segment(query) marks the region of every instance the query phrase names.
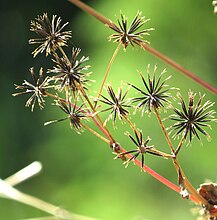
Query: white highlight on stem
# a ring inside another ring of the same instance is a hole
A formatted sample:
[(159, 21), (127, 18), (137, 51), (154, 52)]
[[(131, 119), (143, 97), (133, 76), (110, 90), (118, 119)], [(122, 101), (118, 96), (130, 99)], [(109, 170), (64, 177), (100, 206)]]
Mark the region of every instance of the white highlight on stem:
[(58, 217), (62, 219), (72, 219), (72, 218), (71, 214), (67, 211), (58, 207), (43, 201), (39, 199), (29, 195), (21, 192), (17, 190), (8, 184), (4, 181), (0, 179), (0, 193), (2, 193), (5, 197), (33, 207), (43, 211), (52, 215)]
[(30, 178), (39, 173), (42, 169), (42, 165), (40, 162), (36, 161), (29, 165), (12, 175), (4, 180), (0, 180), (0, 197), (5, 198), (11, 199), (16, 201), (27, 205), (38, 209), (47, 213), (51, 214), (53, 216), (31, 219), (34, 220), (55, 220), (59, 219), (70, 220), (93, 220), (95, 219), (71, 213), (59, 207), (46, 202), (42, 200), (32, 196), (19, 191), (12, 186), (14, 186)]
[(11, 186), (14, 186), (34, 176), (38, 174), (42, 169), (42, 164), (40, 162), (36, 161), (34, 162), (17, 172), (11, 176), (5, 179), (4, 181)]

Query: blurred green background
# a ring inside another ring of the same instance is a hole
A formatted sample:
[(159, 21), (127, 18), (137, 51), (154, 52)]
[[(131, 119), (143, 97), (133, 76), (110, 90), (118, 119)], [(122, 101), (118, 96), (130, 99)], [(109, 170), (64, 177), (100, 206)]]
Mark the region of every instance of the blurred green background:
[[(99, 22), (68, 2), (59, 0), (15, 1), (2, 1), (0, 13), (1, 32), (0, 36), (1, 60), (1, 75), (0, 86), (1, 90), (0, 139), (0, 177), (4, 179), (25, 166), (36, 160), (41, 161), (43, 165), (43, 172), (39, 175), (16, 187), (20, 190), (67, 209), (75, 213), (106, 220), (114, 220), (165, 219), (170, 220), (195, 219), (190, 210), (195, 207), (190, 201), (181, 199), (179, 195), (166, 187), (132, 164), (125, 169), (120, 160), (113, 160), (113, 155), (107, 145), (87, 132), (77, 135), (69, 126), (67, 122), (44, 127), (43, 123), (49, 120), (62, 117), (62, 113), (48, 103), (42, 112), (37, 107), (32, 114), (29, 109), (24, 107), (25, 96), (14, 98), (11, 94), (15, 92), (14, 83), (21, 84), (24, 79), (30, 79), (29, 68), (33, 66), (38, 69), (41, 65), (46, 69), (52, 66), (42, 54), (33, 59), (31, 53), (35, 47), (28, 44), (28, 39), (34, 36), (29, 30), (31, 20), (44, 12), (61, 16), (64, 22), (69, 21), (68, 29), (72, 30), (72, 41), (74, 45), (82, 48), (82, 55), (89, 56), (92, 72), (91, 78), (97, 81), (90, 87), (92, 96), (99, 86), (110, 58), (116, 47), (114, 43), (108, 42), (107, 37), (113, 32)], [(148, 18), (152, 20), (145, 26), (156, 28), (147, 39), (151, 42), (152, 46), (173, 59), (205, 80), (215, 86), (217, 85), (217, 61), (216, 57), (217, 45), (217, 18), (213, 13), (213, 8), (210, 1), (191, 1), (187, 0), (177, 1), (155, 1), (151, 0), (107, 1), (85, 1), (113, 21), (120, 14), (120, 10), (131, 20), (139, 9)], [(140, 70), (144, 73), (149, 62), (152, 66), (157, 63), (159, 72), (166, 67), (169, 75), (173, 76), (169, 84), (179, 88), (185, 98), (190, 88), (195, 92), (206, 93), (206, 98), (216, 102), (216, 97), (209, 92), (148, 53), (138, 48), (133, 49), (129, 47), (125, 53), (122, 49), (116, 58), (109, 79), (116, 89), (122, 80), (142, 86), (136, 70)], [(217, 125), (213, 124), (210, 133), (213, 141), (209, 142), (202, 137), (203, 145), (195, 139), (192, 145), (182, 149), (179, 160), (185, 172), (196, 188), (206, 180), (216, 181), (217, 177), (216, 168), (217, 142), (216, 133)], [(0, 220), (12, 220), (46, 216), (46, 214), (30, 207), (5, 199), (0, 198)], [(151, 144), (160, 149), (168, 149), (154, 114), (149, 117), (145, 116), (141, 119), (139, 115), (132, 117), (144, 134), (152, 138)], [(160, 159), (147, 155), (146, 164), (175, 183), (177, 178), (171, 161)], [(118, 123), (116, 130), (109, 124), (111, 131), (119, 142), (128, 149), (132, 148), (128, 139), (124, 134), (125, 130), (130, 130), (128, 126)], [(162, 113), (162, 117), (166, 117), (166, 113)]]

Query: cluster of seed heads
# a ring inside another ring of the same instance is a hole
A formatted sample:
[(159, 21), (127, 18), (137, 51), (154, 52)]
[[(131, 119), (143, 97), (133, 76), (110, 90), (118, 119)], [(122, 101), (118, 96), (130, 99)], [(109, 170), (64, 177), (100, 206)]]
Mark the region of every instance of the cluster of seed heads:
[[(106, 127), (106, 123), (112, 119), (114, 127), (118, 119), (129, 123), (133, 131), (135, 138), (129, 132), (125, 132), (132, 142), (136, 147), (128, 151), (121, 152), (120, 147), (113, 149), (117, 155), (115, 157), (124, 159), (127, 154), (129, 159), (124, 162), (127, 166), (130, 161), (135, 161), (141, 154), (141, 163), (142, 169), (145, 164), (145, 155), (148, 154), (164, 158), (175, 158), (184, 143), (188, 140), (191, 143), (194, 137), (200, 140), (201, 135), (209, 136), (205, 128), (210, 126), (210, 122), (217, 121), (214, 117), (215, 112), (211, 109), (214, 103), (209, 101), (203, 102), (204, 95), (199, 94), (198, 101), (195, 101), (196, 94), (190, 91), (188, 94), (187, 100), (178, 93), (178, 97), (180, 108), (171, 107), (174, 95), (172, 93), (174, 88), (167, 84), (171, 76), (166, 76), (166, 68), (158, 74), (156, 64), (153, 68), (149, 65), (146, 73), (140, 71), (139, 74), (141, 81), (141, 85), (136, 85), (129, 82), (125, 82), (127, 88), (121, 85), (116, 94), (111, 84), (105, 86), (107, 94), (101, 94), (96, 102), (88, 96), (89, 77), (90, 73), (89, 56), (81, 56), (81, 48), (73, 47), (69, 55), (65, 52), (64, 47), (68, 46), (68, 41), (72, 36), (72, 32), (64, 30), (68, 23), (61, 25), (62, 19), (54, 15), (50, 21), (46, 12), (31, 22), (31, 30), (39, 36), (29, 41), (30, 44), (37, 44), (38, 46), (32, 53), (34, 57), (44, 52), (46, 57), (50, 57), (53, 63), (53, 67), (45, 71), (41, 68), (37, 77), (32, 67), (30, 70), (33, 82), (24, 81), (22, 85), (16, 85), (16, 89), (23, 90), (13, 94), (15, 96), (23, 94), (30, 95), (26, 103), (26, 107), (31, 107), (31, 111), (34, 111), (36, 102), (40, 109), (44, 108), (46, 99), (50, 96), (54, 101), (53, 105), (58, 107), (65, 116), (60, 119), (56, 119), (45, 123), (45, 125), (68, 120), (71, 126), (78, 134), (82, 130), (89, 130), (98, 137), (101, 136), (87, 126), (89, 117), (94, 119), (99, 128), (110, 138), (109, 142), (111, 146), (119, 146)], [(148, 145), (150, 138), (143, 139), (143, 132), (137, 128), (131, 120), (132, 111), (136, 113), (141, 110), (142, 116), (146, 113), (150, 114), (152, 112), (159, 117), (159, 110), (168, 108), (166, 107), (170, 106), (169, 111), (172, 111), (169, 117), (172, 123), (169, 128), (174, 133), (174, 137), (180, 137), (181, 141), (176, 150), (176, 152), (171, 145), (172, 152), (169, 154), (162, 152), (152, 145)], [(142, 37), (149, 35), (153, 28), (140, 29), (150, 19), (145, 19), (139, 11), (129, 26), (125, 16), (121, 13), (121, 20), (117, 19), (117, 24), (112, 22), (107, 26), (115, 32), (108, 39), (123, 45), (124, 51), (130, 45), (134, 47), (136, 45), (140, 46), (149, 42)], [(100, 115), (104, 112), (109, 112), (107, 119), (103, 122)], [(135, 91), (135, 97), (127, 97), (129, 89)], [(183, 181), (179, 181), (182, 189), (185, 191), (185, 187)], [(179, 180), (182, 180), (182, 175), (179, 171)], [(98, 100), (101, 104), (97, 105)]]

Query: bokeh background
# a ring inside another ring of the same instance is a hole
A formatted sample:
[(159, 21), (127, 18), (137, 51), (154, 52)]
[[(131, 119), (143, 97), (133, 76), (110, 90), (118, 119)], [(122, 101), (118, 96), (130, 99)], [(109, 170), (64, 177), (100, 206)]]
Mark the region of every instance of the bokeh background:
[[(0, 22), (1, 26), (0, 43), (1, 66), (0, 95), (1, 102), (0, 127), (0, 177), (4, 179), (20, 169), (34, 161), (41, 161), (43, 165), (43, 172), (39, 175), (16, 187), (20, 190), (67, 209), (75, 213), (106, 220), (168, 219), (167, 220), (195, 219), (190, 210), (196, 206), (189, 201), (181, 199), (179, 195), (166, 187), (132, 164), (125, 169), (121, 161), (113, 160), (113, 155), (107, 145), (87, 132), (80, 135), (71, 130), (67, 122), (44, 127), (43, 123), (52, 119), (61, 118), (62, 114), (48, 102), (45, 109), (41, 111), (36, 107), (34, 113), (24, 106), (25, 96), (14, 98), (11, 94), (15, 92), (14, 83), (21, 84), (24, 79), (30, 79), (29, 68), (33, 66), (37, 69), (42, 65), (45, 70), (53, 65), (43, 55), (39, 55), (34, 60), (31, 53), (35, 46), (28, 44), (28, 39), (34, 36), (29, 30), (31, 20), (44, 12), (61, 16), (64, 22), (69, 21), (68, 29), (72, 30), (72, 38), (70, 48), (74, 45), (82, 48), (82, 55), (89, 56), (92, 73), (91, 78), (97, 81), (89, 88), (92, 96), (99, 86), (110, 58), (116, 47), (114, 43), (108, 42), (107, 38), (112, 32), (98, 21), (80, 10), (67, 1), (56, 0), (18, 1), (3, 1), (0, 8)], [(210, 1), (191, 1), (187, 0), (177, 1), (155, 1), (151, 0), (107, 1), (91, 0), (86, 2), (110, 19), (115, 20), (115, 15), (119, 15), (121, 10), (131, 20), (139, 9), (145, 16), (152, 19), (146, 26), (156, 28), (148, 38), (152, 46), (173, 59), (205, 80), (215, 86), (217, 82), (217, 62), (216, 58), (217, 18), (213, 13), (213, 8)], [(122, 49), (116, 58), (109, 79), (116, 89), (121, 81), (134, 82), (137, 86), (141, 85), (137, 70), (145, 71), (149, 62), (153, 67), (157, 62), (159, 71), (166, 67), (168, 74), (173, 76), (169, 84), (179, 88), (185, 98), (190, 88), (194, 92), (206, 93), (206, 98), (216, 102), (216, 97), (206, 90), (148, 53), (138, 48), (133, 49), (129, 47), (125, 53)], [(203, 144), (196, 140), (189, 146), (182, 149), (179, 160), (185, 172), (196, 188), (206, 180), (216, 181), (217, 177), (216, 168), (217, 142), (216, 133), (217, 125), (213, 124), (210, 133), (213, 141), (209, 142), (202, 137)], [(47, 216), (47, 214), (22, 204), (6, 199), (0, 198), (0, 220), (10, 220), (32, 218)], [(155, 147), (166, 150), (167, 146), (154, 115), (142, 117), (138, 116), (132, 116), (133, 120), (146, 136), (150, 136)], [(177, 178), (171, 161), (160, 159), (147, 155), (146, 164), (175, 183)], [(109, 127), (117, 140), (128, 149), (132, 148), (128, 139), (124, 134), (125, 130), (130, 130), (127, 125), (118, 124), (115, 130), (109, 122)], [(162, 112), (162, 118), (168, 115)]]

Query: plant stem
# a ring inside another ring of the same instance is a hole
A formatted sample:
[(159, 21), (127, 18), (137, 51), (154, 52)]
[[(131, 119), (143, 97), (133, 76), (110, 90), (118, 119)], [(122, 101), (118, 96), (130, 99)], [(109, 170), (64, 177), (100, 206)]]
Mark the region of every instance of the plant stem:
[[(190, 78), (202, 86), (206, 88), (211, 92), (217, 95), (217, 88), (214, 87), (203, 80), (201, 79), (193, 73), (187, 70), (183, 67), (171, 59), (145, 43), (141, 43), (140, 46), (147, 51), (153, 55), (157, 57), (165, 62), (174, 68)], [(77, 0), (67, 0), (70, 2), (74, 4), (81, 9), (85, 11), (93, 16), (103, 23), (108, 25), (112, 26), (113, 24), (110, 20), (105, 17), (92, 8), (81, 1)]]
[(175, 151), (171, 141), (168, 135), (165, 127), (162, 121), (158, 111), (155, 107), (154, 109), (155, 113), (161, 128), (163, 132), (167, 142), (170, 148), (172, 153), (175, 155)]
[[(185, 186), (191, 195), (193, 195), (199, 201), (203, 204), (207, 206), (210, 204), (201, 196), (200, 195), (197, 191), (192, 185), (185, 175), (176, 157), (177, 153), (174, 149), (170, 139), (167, 133), (164, 125), (159, 114), (158, 110), (155, 107), (155, 112), (161, 128), (166, 138), (167, 142), (175, 157), (172, 157), (173, 163), (178, 174), (181, 173), (184, 183)], [(176, 148), (179, 150), (182, 144), (183, 144), (183, 140), (181, 140), (179, 145), (180, 147)]]
[[(95, 116), (92, 116), (91, 112), (90, 115), (92, 119), (97, 126), (105, 135), (110, 141), (111, 144), (112, 142), (113, 144), (114, 140), (115, 139), (111, 138), (111, 134), (109, 134), (105, 128), (93, 117)], [(53, 94), (46, 91), (45, 90), (45, 95), (46, 95), (55, 99), (60, 99), (60, 100), (65, 102), (68, 103), (66, 100), (61, 98), (56, 95)], [(71, 104), (73, 105), (72, 102)]]
[(36, 161), (35, 161), (21, 170), (17, 172), (9, 177), (3, 180), (11, 186), (14, 186), (21, 183), (22, 182), (36, 175), (40, 172), (42, 168), (42, 164), (40, 162)]
[[(191, 195), (195, 197), (199, 202), (199, 203), (203, 204), (207, 207), (211, 206), (210, 205), (209, 202), (200, 195), (187, 178), (180, 166), (179, 165), (181, 173), (184, 180), (184, 184)], [(174, 162), (178, 162), (177, 159), (174, 159)]]
[(178, 154), (186, 138), (183, 136), (178, 145), (177, 149), (175, 151), (175, 155), (179, 155)]
[[(141, 167), (143, 170), (156, 179), (160, 182), (167, 186), (169, 188), (179, 193), (180, 192), (180, 188), (176, 185), (171, 182), (167, 179), (163, 177), (150, 168), (146, 165), (142, 166), (141, 161), (140, 161), (137, 159), (135, 159), (134, 162), (137, 166)], [(191, 195), (190, 194), (190, 199), (197, 204), (201, 203), (200, 202), (198, 199)], [(126, 157), (130, 158), (133, 156), (130, 154), (126, 154)], [(121, 148), (121, 152), (125, 153), (126, 152), (125, 149)]]
[(5, 182), (1, 180), (0, 181), (0, 187), (1, 193), (7, 197), (17, 201), (28, 205), (36, 208), (52, 215), (58, 217), (62, 219), (72, 219), (72, 215), (69, 212), (58, 207), (50, 204), (39, 199), (29, 195), (21, 192), (15, 189), (9, 185)]
[(65, 100), (61, 98), (56, 95), (53, 94), (46, 91), (44, 93), (45, 96), (48, 96), (54, 99), (60, 99), (61, 101), (65, 101)]
[[(103, 125), (103, 121), (102, 120), (97, 113), (93, 105), (87, 95), (84, 89), (81, 84), (80, 84), (76, 82), (76, 85), (81, 92), (84, 97), (88, 103), (94, 114), (95, 113), (96, 113), (96, 117), (100, 123), (102, 125)], [(109, 136), (109, 139), (112, 140), (111, 144), (115, 143), (116, 142), (112, 136), (109, 131), (106, 127), (107, 126), (103, 126)]]
[[(143, 167), (144, 171), (145, 171), (150, 175), (168, 187), (177, 192), (180, 192), (180, 188), (171, 182), (154, 171), (150, 168), (148, 166), (144, 165)], [(108, 139), (110, 141), (105, 141), (110, 144), (111, 147), (112, 143), (116, 143), (113, 137), (112, 139), (111, 136), (103, 126), (92, 116), (93, 117), (91, 117), (94, 122), (99, 129), (103, 132)], [(57, 97), (57, 96), (47, 92), (46, 91), (46, 95), (56, 99), (60, 97)], [(190, 196), (190, 198), (193, 202), (198, 203), (199, 203), (199, 200), (192, 196)], [(135, 159), (134, 161), (137, 166), (141, 167), (141, 163), (139, 160)], [(130, 120), (127, 120), (127, 121), (131, 126), (133, 129), (137, 129), (135, 127)], [(120, 147), (120, 151), (123, 153), (127, 151), (124, 148)], [(129, 158), (133, 157), (132, 156), (131, 154), (126, 154), (125, 156)], [(60, 99), (64, 101), (66, 100), (62, 99)], [(122, 159), (124, 159), (123, 157)]]
[(66, 58), (69, 64), (70, 62), (65, 52), (60, 45), (59, 47), (58, 47), (63, 56), (64, 58), (65, 56), (65, 60)]
[(81, 122), (82, 127), (83, 127), (90, 132), (100, 139), (108, 144), (110, 144), (110, 141), (107, 139), (103, 137), (98, 133), (86, 125), (82, 123)]
[(100, 21), (105, 24), (107, 24), (111, 25), (112, 23), (112, 22), (108, 20), (108, 19), (98, 12), (91, 7), (81, 1), (77, 0), (67, 0), (70, 2), (74, 4), (78, 7), (84, 11), (85, 11), (89, 14), (93, 16)]
[(95, 105), (96, 108), (97, 104), (97, 103), (100, 96), (102, 92), (103, 88), (108, 76), (110, 70), (113, 62), (114, 62), (114, 60), (117, 55), (121, 45), (121, 43), (119, 43), (112, 56), (110, 60), (105, 74), (100, 88), (98, 94), (96, 98)]
[(147, 44), (146, 43), (142, 43), (140, 46), (144, 49), (149, 52), (153, 55), (162, 60), (166, 63), (168, 64), (175, 69), (182, 73), (186, 76), (190, 78), (197, 83), (207, 89), (214, 94), (217, 95), (217, 88), (214, 87), (200, 78), (192, 72), (189, 71), (183, 67), (179, 64), (174, 61), (170, 58), (161, 53), (155, 49), (151, 47)]
[[(93, 114), (88, 110), (87, 110), (90, 116), (96, 125), (105, 135), (108, 139), (107, 139), (103, 137), (99, 134), (90, 128), (88, 127), (84, 124), (81, 125), (84, 127), (92, 133), (97, 136), (105, 142), (111, 145), (112, 142), (113, 144), (114, 140), (115, 139), (111, 139), (111, 136), (103, 126), (95, 119)], [(83, 102), (84, 104), (83, 98), (81, 95), (80, 98)]]
[(137, 134), (139, 137), (140, 135), (137, 129), (133, 123), (131, 121), (125, 114), (124, 117), (124, 118), (130, 126)]
[[(145, 164), (143, 168), (143, 169), (152, 176), (156, 179), (177, 192), (181, 192), (180, 191), (179, 187), (175, 185), (163, 177), (158, 174), (147, 166)], [(184, 171), (181, 171), (183, 176), (185, 180), (186, 187), (188, 187), (189, 192), (195, 196), (190, 196), (191, 200), (197, 203), (200, 201), (204, 204), (207, 204), (207, 201), (202, 198), (193, 187), (185, 176), (183, 172)], [(105, 127), (102, 126), (102, 121), (100, 117), (97, 114), (96, 116), (96, 117), (101, 120), (100, 124), (93, 116), (92, 118), (94, 122), (101, 131), (106, 135), (109, 140), (110, 141), (105, 141), (110, 144), (110, 147), (113, 143), (117, 143)], [(175, 158), (174, 162), (175, 160), (174, 164), (176, 168), (176, 170), (181, 169), (177, 160)], [(137, 130), (130, 120), (127, 119), (127, 121), (134, 130), (135, 128), (138, 133), (138, 131)], [(54, 98), (59, 98), (57, 96), (47, 92), (45, 94)], [(136, 164), (141, 167), (141, 163), (139, 160), (135, 159), (135, 164)], [(82, 87), (81, 92), (85, 93), (84, 97), (88, 100), (90, 99), (86, 96), (86, 93), (85, 92)], [(126, 152), (126, 150), (120, 147), (120, 151), (122, 152)], [(92, 109), (95, 113), (95, 110), (91, 102), (89, 101), (92, 107)], [(133, 155), (127, 154), (126, 157), (131, 158), (132, 156)], [(164, 126), (161, 120), (160, 118), (160, 120), (162, 125)], [(102, 137), (105, 140), (103, 141), (107, 140)]]
[(92, 119), (97, 126), (105, 135), (109, 140), (110, 142), (110, 144), (112, 144), (114, 140), (113, 137), (111, 140), (111, 135), (109, 134), (108, 133), (106, 129), (93, 117), (92, 118)]
[[(34, 207), (43, 211), (47, 213), (49, 213), (59, 218), (64, 219), (85, 220), (93, 220), (93, 218), (91, 218), (74, 214), (67, 211), (51, 204), (34, 197), (27, 194), (25, 194), (13, 188), (13, 186), (19, 184), (24, 181), (32, 177), (40, 172), (42, 168), (42, 164), (40, 162), (36, 161), (29, 165), (12, 175), (7, 178), (3, 181), (0, 178), (0, 196), (3, 197), (12, 199), (30, 206)], [(37, 218), (40, 219), (54, 219), (54, 217), (50, 217), (48, 218)]]
[[(172, 157), (176, 170), (180, 170), (182, 173), (183, 179), (184, 177), (185, 184), (190, 193), (191, 193), (190, 198), (193, 201), (197, 203), (203, 202), (201, 203), (206, 204), (207, 204), (207, 201), (202, 198), (197, 192), (186, 177), (181, 168), (179, 164), (177, 159)], [(174, 189), (174, 185), (166, 179), (162, 177), (158, 174), (156, 176), (156, 173), (148, 167), (145, 164), (143, 168), (143, 169), (159, 181), (166, 185), (170, 188), (176, 191), (176, 192), (180, 192), (180, 188), (176, 186)], [(156, 115), (158, 119), (162, 129), (164, 133), (170, 147), (175, 156), (175, 152), (173, 146), (167, 133), (164, 125), (157, 110), (155, 108)], [(138, 131), (132, 123), (126, 116), (125, 118), (126, 120), (132, 128), (134, 130), (140, 135)], [(141, 162), (138, 160), (136, 159), (134, 160), (135, 164), (136, 164), (141, 167)], [(129, 158), (130, 158), (133, 156), (130, 154), (125, 155)]]

